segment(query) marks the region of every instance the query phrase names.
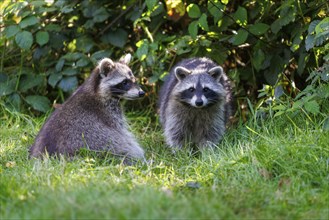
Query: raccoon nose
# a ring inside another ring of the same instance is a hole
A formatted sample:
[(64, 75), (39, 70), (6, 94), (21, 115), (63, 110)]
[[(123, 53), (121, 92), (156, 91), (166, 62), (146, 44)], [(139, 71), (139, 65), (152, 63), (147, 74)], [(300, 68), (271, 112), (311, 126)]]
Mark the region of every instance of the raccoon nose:
[(145, 96), (145, 92), (141, 90), (140, 90), (138, 95), (140, 96), (138, 97), (144, 97)]
[(195, 103), (196, 106), (200, 106), (199, 107), (203, 105), (203, 101), (201, 100), (196, 100)]

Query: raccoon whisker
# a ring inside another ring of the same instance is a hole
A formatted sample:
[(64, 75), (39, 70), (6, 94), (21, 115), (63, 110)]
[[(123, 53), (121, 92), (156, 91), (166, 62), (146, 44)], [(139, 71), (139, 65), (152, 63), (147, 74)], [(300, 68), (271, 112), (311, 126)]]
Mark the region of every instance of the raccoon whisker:
[(111, 92), (117, 93), (118, 92), (122, 93), (126, 92), (126, 90), (114, 88), (111, 88)]
[(188, 102), (189, 102), (189, 99), (184, 99), (180, 98), (182, 99), (176, 99), (180, 102), (185, 102), (183, 103)]
[(220, 101), (220, 99), (208, 99), (208, 103), (216, 103)]
[(117, 88), (112, 87), (111, 90), (126, 91), (125, 90)]

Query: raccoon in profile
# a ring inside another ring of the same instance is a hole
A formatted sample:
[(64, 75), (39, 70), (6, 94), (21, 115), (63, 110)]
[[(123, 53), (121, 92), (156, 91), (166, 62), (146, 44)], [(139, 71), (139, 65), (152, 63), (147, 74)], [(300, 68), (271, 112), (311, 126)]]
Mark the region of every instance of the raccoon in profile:
[(127, 66), (131, 58), (130, 53), (117, 62), (113, 62), (111, 59), (107, 58), (102, 59), (89, 77), (72, 95), (68, 100), (55, 110), (43, 126), (36, 138), (34, 143), (30, 149), (30, 157), (40, 157), (47, 152), (50, 155), (56, 155), (61, 154), (71, 156), (75, 154), (80, 148), (87, 148), (91, 150), (102, 151), (108, 151), (115, 155), (126, 158), (127, 160), (144, 158), (144, 151), (137, 142), (132, 134), (128, 129), (128, 125), (124, 116), (120, 103), (120, 99), (126, 99), (131, 100), (143, 97), (145, 93), (137, 84), (131, 69)]
[(219, 143), (226, 129), (226, 124), (231, 114), (231, 99), (232, 99), (230, 82), (228, 78), (221, 67), (208, 58), (190, 58), (182, 61), (172, 68), (160, 91), (159, 103), (160, 115), (160, 121), (162, 125), (167, 144), (174, 149), (183, 147), (185, 145), (191, 145), (200, 149), (209, 146)]

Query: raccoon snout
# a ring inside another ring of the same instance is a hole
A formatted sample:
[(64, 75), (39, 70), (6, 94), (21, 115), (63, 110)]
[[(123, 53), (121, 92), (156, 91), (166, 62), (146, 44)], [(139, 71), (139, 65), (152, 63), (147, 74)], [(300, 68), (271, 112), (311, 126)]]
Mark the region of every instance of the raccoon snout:
[(201, 100), (196, 100), (195, 103), (196, 106), (201, 107), (203, 105), (203, 101)]
[(145, 92), (142, 90), (140, 90), (138, 94), (139, 97), (144, 97), (145, 96)]

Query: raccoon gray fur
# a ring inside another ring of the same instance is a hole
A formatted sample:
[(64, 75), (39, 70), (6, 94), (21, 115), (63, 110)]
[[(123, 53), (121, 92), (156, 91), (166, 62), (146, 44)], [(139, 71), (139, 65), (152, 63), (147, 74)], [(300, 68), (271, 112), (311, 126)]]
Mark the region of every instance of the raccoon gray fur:
[(30, 149), (30, 157), (40, 157), (47, 152), (50, 155), (56, 155), (61, 154), (70, 156), (75, 154), (79, 149), (84, 147), (91, 150), (102, 151), (109, 151), (113, 154), (129, 159), (139, 159), (144, 158), (144, 151), (137, 142), (132, 134), (128, 129), (128, 125), (124, 116), (120, 103), (120, 99), (126, 99), (133, 100), (144, 96), (144, 91), (138, 86), (131, 70), (127, 65), (131, 58), (130, 53), (117, 62), (113, 62), (111, 59), (107, 58), (102, 59), (89, 77), (72, 95), (68, 100), (55, 110), (43, 126), (36, 138), (34, 143)]
[(160, 115), (160, 121), (162, 125), (167, 144), (174, 149), (179, 148), (185, 145), (191, 145), (195, 147), (202, 148), (216, 144), (221, 140), (226, 128), (226, 124), (231, 114), (231, 83), (221, 67), (208, 58), (190, 58), (182, 61), (172, 68), (160, 91), (159, 103)]

